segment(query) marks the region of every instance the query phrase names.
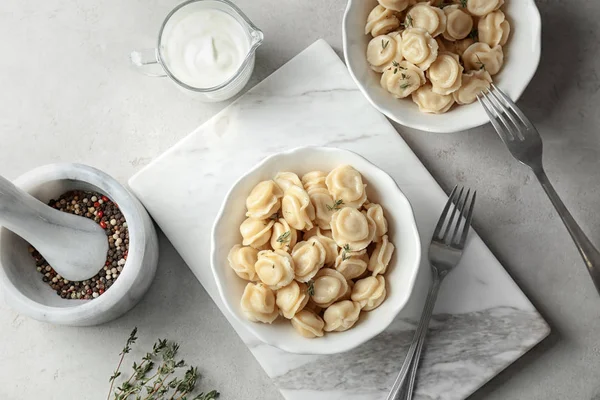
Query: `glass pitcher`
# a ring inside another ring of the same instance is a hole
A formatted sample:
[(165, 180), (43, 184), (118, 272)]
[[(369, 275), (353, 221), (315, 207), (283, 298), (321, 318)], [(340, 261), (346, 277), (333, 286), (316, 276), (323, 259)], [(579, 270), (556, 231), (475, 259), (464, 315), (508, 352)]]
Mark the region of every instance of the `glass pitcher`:
[[(158, 37), (158, 44), (156, 48), (131, 52), (131, 61), (143, 74), (154, 77), (167, 77), (181, 89), (206, 102), (216, 102), (226, 100), (236, 95), (247, 83), (254, 69), (256, 49), (262, 44), (264, 37), (263, 32), (254, 25), (236, 5), (227, 0), (188, 0), (176, 7), (167, 15), (160, 29)], [(166, 60), (165, 44), (163, 42), (163, 36), (166, 29), (176, 16), (192, 10), (209, 9), (223, 11), (235, 19), (243, 29), (246, 34), (249, 45), (249, 51), (239, 68), (229, 79), (214, 87), (194, 87), (178, 79), (169, 69)]]

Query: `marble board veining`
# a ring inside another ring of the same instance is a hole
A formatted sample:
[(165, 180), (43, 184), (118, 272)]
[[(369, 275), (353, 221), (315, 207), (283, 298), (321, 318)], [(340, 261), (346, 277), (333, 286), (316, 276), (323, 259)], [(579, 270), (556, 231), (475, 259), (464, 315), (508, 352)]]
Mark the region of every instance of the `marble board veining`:
[[(134, 176), (129, 184), (256, 358), (287, 400), (338, 400), (384, 399), (400, 366), (411, 340), (430, 280), (429, 266), (424, 256), (413, 295), (408, 305), (385, 332), (351, 352), (327, 356), (294, 355), (261, 343), (227, 313), (218, 295), (210, 268), (210, 235), (215, 216), (228, 189), (238, 177), (267, 155), (299, 146), (318, 145), (345, 148), (359, 153), (389, 173), (396, 181), (413, 205), (425, 254), (436, 220), (448, 197), (387, 120), (368, 103), (350, 77), (343, 63), (327, 43), (319, 40)], [(550, 328), (474, 231), (470, 236), (461, 264), (447, 278), (440, 292), (418, 380), (416, 399), (464, 399), (547, 336)]]

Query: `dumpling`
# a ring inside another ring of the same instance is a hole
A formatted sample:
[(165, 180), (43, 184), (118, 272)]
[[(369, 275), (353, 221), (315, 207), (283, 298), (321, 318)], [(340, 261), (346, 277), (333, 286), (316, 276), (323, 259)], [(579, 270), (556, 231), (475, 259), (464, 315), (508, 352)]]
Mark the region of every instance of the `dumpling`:
[(473, 28), (473, 20), (471, 16), (465, 12), (463, 10), (458, 4), (443, 7), (443, 11), (447, 18), (446, 30), (442, 33), (445, 39), (451, 41), (461, 40), (469, 36)]
[(379, 4), (387, 9), (393, 10), (399, 12), (404, 11), (409, 5), (413, 5), (415, 2), (415, 0), (378, 0)]
[(444, 51), (454, 53), (461, 57), (466, 49), (476, 42), (470, 37), (461, 40), (457, 40), (453, 42), (442, 39), (439, 36), (436, 40), (439, 46), (439, 51)]
[(374, 38), (370, 41), (367, 47), (367, 60), (371, 68), (380, 74), (385, 68), (388, 68), (391, 63), (396, 57), (399, 49), (400, 49), (400, 59), (401, 57), (401, 48), (395, 38), (402, 39), (397, 34), (393, 36), (389, 35), (381, 35)]
[(447, 112), (453, 105), (455, 101), (453, 96), (451, 94), (445, 95), (435, 93), (432, 85), (429, 83), (420, 88), (412, 94), (412, 99), (418, 106), (420, 111), (425, 113), (440, 114)]
[(315, 304), (323, 308), (328, 307), (344, 295), (348, 289), (348, 285), (347, 281), (341, 273), (333, 269), (327, 268), (323, 268), (318, 272), (313, 281), (313, 293), (311, 297)]
[(443, 10), (438, 7), (434, 7), (427, 3), (418, 3), (408, 11), (405, 22), (405, 26), (413, 28), (420, 28), (425, 29), (432, 37), (436, 37), (446, 31), (447, 17)]
[(280, 172), (275, 176), (274, 181), (281, 189), (284, 193), (290, 186), (297, 186), (303, 188), (302, 184), (300, 180), (296, 174), (291, 172)]
[(279, 314), (273, 291), (262, 283), (248, 283), (245, 288), (244, 292), (241, 299), (241, 308), (247, 319), (253, 322), (259, 322), (271, 324), (276, 319)]
[(492, 48), (499, 45), (504, 46), (508, 40), (510, 32), (510, 23), (506, 20), (505, 15), (502, 11), (497, 10), (480, 19), (478, 25), (478, 31), (479, 41), (487, 44)]
[(383, 235), (387, 234), (388, 228), (388, 224), (387, 220), (384, 215), (383, 207), (381, 205), (374, 203), (365, 204), (365, 208), (367, 209), (367, 214), (375, 223), (376, 227), (376, 231), (374, 241), (379, 241)]
[(292, 319), (294, 315), (305, 307), (309, 299), (308, 290), (306, 284), (293, 281), (290, 284), (276, 291), (276, 303), (279, 309), (280, 314), (288, 319)]
[(311, 241), (303, 241), (296, 244), (292, 251), (291, 256), (294, 262), (294, 267), (295, 279), (301, 282), (307, 282), (311, 280), (325, 264), (326, 255), (326, 251), (322, 244), (318, 241), (315, 240)]
[(322, 245), (326, 253), (324, 265), (326, 266), (331, 266), (335, 263), (338, 252), (338, 247), (335, 241), (330, 237), (323, 234), (319, 228), (315, 235), (305, 239), (307, 242), (312, 243), (312, 241), (317, 241)]
[(359, 277), (367, 270), (369, 259), (366, 249), (356, 252), (343, 252), (336, 257), (335, 264), (335, 269), (343, 275), (348, 280), (354, 279)]
[(325, 181), (328, 174), (322, 171), (312, 171), (302, 176), (301, 180), (304, 187), (307, 192), (308, 192), (312, 189), (322, 188), (327, 189)]
[(281, 206), (280, 200), (283, 196), (283, 192), (273, 180), (269, 180), (261, 182), (254, 187), (247, 199), (246, 202), (247, 211), (246, 216), (257, 219), (264, 219), (269, 217), (278, 211)]
[(477, 95), (483, 91), (491, 87), (492, 78), (488, 72), (484, 70), (479, 70), (477, 71), (473, 71), (467, 74), (463, 74), (462, 85), (460, 89), (452, 94), (457, 104), (464, 105), (474, 103), (477, 99)]
[(347, 165), (343, 165), (336, 168), (329, 173), (326, 179), (326, 183), (327, 187), (337, 204), (347, 207), (359, 208), (363, 205), (367, 198), (366, 191), (366, 186), (363, 182), (361, 174), (351, 166)]
[(280, 249), (288, 252), (294, 247), (297, 242), (298, 236), (297, 230), (290, 227), (288, 223), (284, 218), (280, 218), (273, 226), (270, 242), (271, 246), (274, 250)]
[(404, 58), (409, 62), (415, 65), (424, 71), (428, 69), (432, 63), (436, 60), (438, 53), (438, 45), (434, 38), (425, 29), (419, 28), (407, 28), (402, 34), (402, 53)]
[(467, 0), (467, 9), (472, 15), (480, 17), (484, 16), (500, 8), (504, 4), (504, 0)]
[(282, 250), (277, 250), (271, 251), (269, 250), (259, 251), (257, 261), (255, 265), (256, 272), (261, 281), (273, 290), (277, 290), (291, 283), (294, 278), (294, 263), (290, 254)]
[(312, 221), (315, 219), (315, 211), (307, 192), (300, 186), (291, 185), (285, 192), (282, 202), (282, 207), (283, 217), (288, 223), (290, 227), (299, 230), (307, 230), (313, 227)]
[(325, 324), (322, 318), (312, 311), (308, 310), (302, 310), (297, 313), (291, 320), (292, 326), (304, 337), (309, 338), (322, 337), (324, 334), (324, 326)]
[(373, 37), (383, 35), (395, 30), (400, 27), (400, 22), (393, 10), (387, 9), (380, 5), (377, 5), (370, 13), (367, 18), (367, 22), (365, 28), (365, 34), (371, 33)]
[(268, 243), (271, 236), (271, 231), (274, 224), (274, 220), (264, 220), (252, 218), (248, 218), (240, 225), (240, 232), (243, 238), (242, 244), (245, 246), (250, 246), (260, 250), (264, 245)]
[(376, 276), (380, 274), (385, 274), (395, 248), (393, 244), (388, 240), (388, 236), (384, 235), (381, 241), (377, 243), (377, 244), (369, 260), (368, 270), (371, 271), (373, 276)]
[(422, 85), (426, 82), (425, 74), (420, 68), (406, 61), (404, 61), (394, 65), (391, 69), (386, 69), (383, 74), (380, 80), (381, 86), (397, 98), (403, 98), (407, 97), (417, 90)]
[(503, 66), (504, 58), (502, 47), (498, 45), (492, 48), (486, 43), (477, 42), (472, 45), (463, 53), (462, 57), (466, 70), (469, 71), (485, 70), (492, 76), (497, 74)]
[(361, 309), (360, 304), (349, 300), (345, 300), (334, 304), (325, 310), (323, 318), (325, 322), (325, 326), (324, 330), (328, 332), (334, 331), (341, 332), (349, 329), (358, 321)]
[(240, 278), (250, 281), (257, 281), (258, 277), (255, 270), (255, 264), (257, 260), (258, 250), (251, 247), (243, 247), (240, 245), (235, 245), (228, 254), (228, 261), (230, 266)]
[(338, 246), (348, 251), (358, 251), (366, 248), (374, 240), (376, 228), (375, 223), (365, 212), (361, 212), (353, 208), (346, 207), (333, 214), (331, 226), (333, 238)]
[(354, 286), (351, 296), (351, 300), (360, 304), (363, 311), (370, 311), (378, 307), (382, 303), (386, 296), (386, 288), (385, 279), (381, 274), (375, 277), (371, 276), (357, 281)]
[(455, 54), (447, 52), (441, 52), (434, 63), (432, 64), (427, 72), (427, 76), (431, 82), (433, 92), (443, 95), (448, 95), (459, 89), (462, 83), (462, 76), (463, 68), (459, 61), (459, 56)]
[(315, 218), (314, 222), (322, 229), (326, 230), (330, 229), (331, 218), (333, 214), (340, 205), (335, 202), (326, 188), (314, 188), (308, 191), (308, 194), (315, 211)]

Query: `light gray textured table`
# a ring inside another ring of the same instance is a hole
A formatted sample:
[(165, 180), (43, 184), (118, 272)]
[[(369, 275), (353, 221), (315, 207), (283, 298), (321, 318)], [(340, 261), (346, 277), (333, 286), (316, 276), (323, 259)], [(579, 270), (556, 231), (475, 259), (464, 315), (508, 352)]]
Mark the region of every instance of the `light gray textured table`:
[[(142, 77), (128, 66), (128, 53), (134, 48), (152, 46), (162, 18), (176, 4), (176, 0), (98, 0), (6, 0), (0, 8), (0, 174), (12, 178), (38, 165), (60, 161), (84, 162), (99, 167), (123, 181), (227, 104), (207, 105), (188, 98), (165, 81)], [(480, 194), (475, 228), (554, 329), (549, 338), (474, 395), (473, 399), (600, 399), (600, 300), (567, 234), (543, 192), (525, 168), (515, 163), (489, 126), (451, 135), (428, 134), (397, 127), (400, 133), (446, 190), (459, 182), (478, 188)], [(148, 294), (136, 308), (118, 320), (96, 328), (72, 328), (49, 326), (18, 316), (0, 301), (0, 398), (4, 400), (30, 399), (105, 398), (107, 379), (116, 363), (118, 352), (132, 327), (140, 327), (140, 345), (150, 345), (157, 336), (181, 341), (186, 360), (201, 367), (204, 388), (217, 387), (226, 399), (281, 399), (280, 395), (163, 235), (158, 275)], [(596, 211), (600, 180), (600, 116), (594, 103), (600, 100), (600, 59), (598, 55), (600, 2), (581, 0), (539, 0), (544, 27), (542, 64), (520, 104), (542, 132), (546, 147), (547, 172), (577, 219), (595, 242), (600, 243), (600, 217)], [(258, 82), (321, 36), (341, 52), (341, 20), (345, 1), (239, 0), (235, 1), (265, 33), (266, 42), (258, 51), (256, 72), (250, 84)]]

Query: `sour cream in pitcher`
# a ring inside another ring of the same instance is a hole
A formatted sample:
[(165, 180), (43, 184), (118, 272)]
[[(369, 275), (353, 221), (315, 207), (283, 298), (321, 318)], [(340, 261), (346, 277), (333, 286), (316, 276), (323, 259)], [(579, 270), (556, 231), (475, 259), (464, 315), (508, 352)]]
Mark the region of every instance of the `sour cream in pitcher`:
[(168, 25), (162, 35), (161, 48), (167, 69), (180, 81), (195, 88), (212, 88), (225, 82), (233, 76), (242, 64), (249, 51), (250, 41), (248, 34), (242, 25), (233, 17), (227, 13), (216, 9), (195, 9), (188, 12), (179, 13)]

